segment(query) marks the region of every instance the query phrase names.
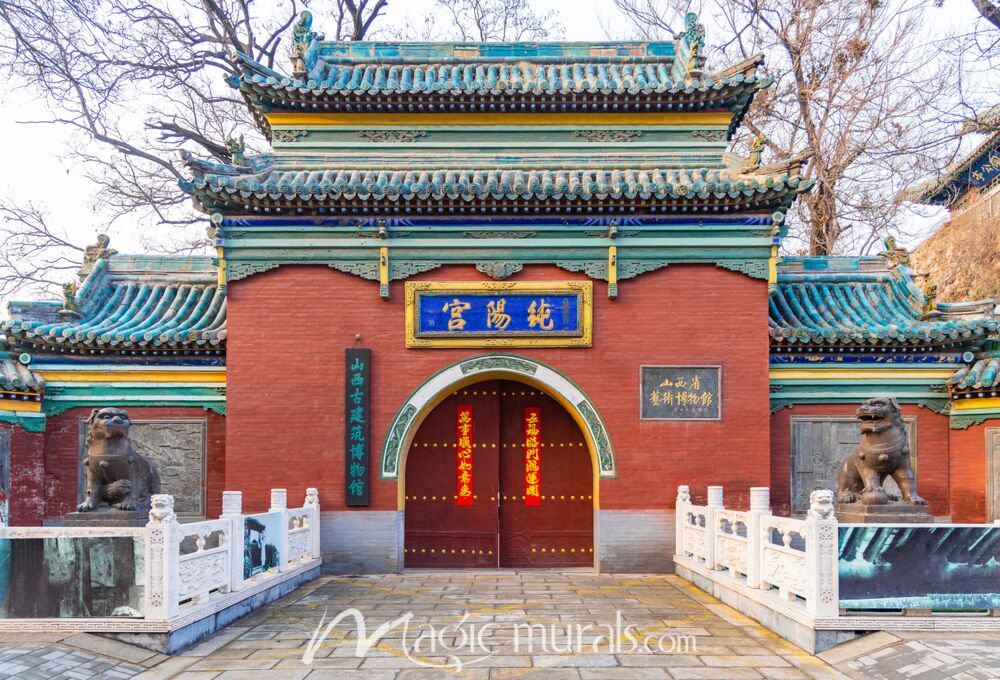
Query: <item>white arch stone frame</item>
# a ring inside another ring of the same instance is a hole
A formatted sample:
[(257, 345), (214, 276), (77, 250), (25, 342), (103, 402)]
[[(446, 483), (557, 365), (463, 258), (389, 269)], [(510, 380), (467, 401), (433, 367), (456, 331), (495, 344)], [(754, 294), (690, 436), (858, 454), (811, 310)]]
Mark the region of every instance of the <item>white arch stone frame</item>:
[(449, 394), (459, 387), (481, 379), (509, 379), (536, 385), (558, 400), (570, 413), (584, 432), (597, 466), (598, 476), (603, 479), (616, 477), (616, 460), (608, 431), (595, 406), (579, 387), (561, 373), (542, 363), (521, 355), (494, 353), (467, 358), (441, 370), (418, 387), (403, 404), (392, 421), (382, 451), (380, 474), (381, 479), (398, 479), (400, 456), (419, 423), (418, 416), (424, 415), (441, 400), (441, 396)]

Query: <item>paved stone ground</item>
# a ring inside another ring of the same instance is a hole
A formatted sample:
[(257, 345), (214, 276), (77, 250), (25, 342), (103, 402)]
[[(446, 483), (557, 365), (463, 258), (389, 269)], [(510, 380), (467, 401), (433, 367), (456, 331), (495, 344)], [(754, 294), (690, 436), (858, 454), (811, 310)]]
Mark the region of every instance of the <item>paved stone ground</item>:
[(167, 660), (167, 656), (90, 634), (2, 633), (0, 637), (0, 679), (35, 680), (88, 680), (93, 679), (124, 680), (135, 677)]
[[(632, 576), (598, 575), (583, 571), (463, 572), (426, 571), (375, 577), (324, 577), (237, 622), (239, 626), (186, 652), (193, 661), (177, 678), (193, 680), (278, 679), (339, 680), (417, 680), (425, 678), (513, 678), (637, 680), (647, 679), (840, 678), (847, 677), (676, 577), (664, 575)], [(303, 654), (318, 625), (350, 607), (364, 614), (362, 637), (406, 612), (413, 614), (407, 631), (401, 625), (382, 637), (362, 659), (354, 654), (359, 630), (352, 618), (341, 621), (320, 646), (311, 664), (303, 663)], [(628, 636), (651, 641), (653, 652), (632, 651)], [(427, 625), (433, 626), (449, 649), (430, 647)], [(524, 625), (534, 625), (530, 647)], [(567, 642), (567, 626), (572, 626), (572, 643)], [(668, 653), (658, 651), (660, 639)]]
[(980, 680), (1000, 678), (1000, 633), (956, 633), (880, 632), (839, 646), (819, 656), (842, 669), (855, 678), (878, 680)]
[[(589, 572), (427, 571), (385, 576), (323, 577), (304, 586), (180, 654), (168, 657), (94, 635), (0, 634), (0, 679), (88, 680), (92, 678), (151, 680), (420, 680), (428, 678), (595, 680), (790, 678), (916, 680), (1000, 678), (1000, 634), (934, 635), (880, 633), (842, 645), (818, 657), (811, 656), (673, 575), (595, 575)], [(330, 627), (331, 618), (353, 607), (363, 618), (364, 630), (349, 617)], [(322, 622), (328, 636), (317, 639), (311, 664), (302, 660)], [(355, 654), (359, 637), (372, 637), (372, 646), (362, 657)], [(631, 638), (650, 641), (652, 650), (632, 649)], [(408, 612), (407, 626), (390, 624)], [(437, 632), (437, 647), (431, 648), (430, 628)], [(533, 627), (529, 646), (527, 626)]]

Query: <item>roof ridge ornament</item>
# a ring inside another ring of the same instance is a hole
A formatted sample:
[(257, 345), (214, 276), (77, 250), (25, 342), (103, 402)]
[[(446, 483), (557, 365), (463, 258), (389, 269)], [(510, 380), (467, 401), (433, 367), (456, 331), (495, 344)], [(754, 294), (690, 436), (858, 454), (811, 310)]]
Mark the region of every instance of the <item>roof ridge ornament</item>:
[(306, 56), (311, 43), (315, 40), (322, 40), (324, 36), (311, 30), (313, 18), (310, 10), (303, 10), (292, 27), (291, 42), (292, 40), (291, 58), (293, 66), (293, 77), (304, 79), (308, 76), (308, 66), (306, 62)]
[(886, 259), (888, 268), (893, 269), (901, 266), (908, 267), (910, 263), (910, 254), (909, 250), (897, 245), (895, 237), (890, 234), (883, 239), (883, 243), (885, 250), (877, 254)]
[(114, 255), (119, 254), (117, 250), (109, 248), (110, 238), (107, 234), (97, 234), (97, 243), (85, 247), (81, 266), (78, 272), (78, 278), (82, 281), (87, 277), (99, 261), (108, 259)]
[(767, 136), (763, 133), (759, 133), (750, 141), (750, 153), (743, 166), (743, 173), (753, 172), (761, 167), (762, 155), (768, 141)]
[(935, 318), (942, 316), (941, 312), (937, 308), (937, 302), (938, 288), (935, 283), (928, 281), (923, 291), (923, 304), (920, 319), (925, 320)]
[(684, 17), (685, 25), (685, 32), (680, 36), (689, 49), (685, 66), (686, 80), (693, 80), (701, 75), (701, 67), (705, 61), (702, 53), (705, 47), (705, 26), (698, 21), (699, 17), (696, 12), (687, 12)]
[(230, 137), (225, 140), (225, 146), (230, 158), (231, 165), (238, 167), (247, 167), (245, 151), (246, 151), (245, 140), (244, 135), (241, 134), (238, 138)]

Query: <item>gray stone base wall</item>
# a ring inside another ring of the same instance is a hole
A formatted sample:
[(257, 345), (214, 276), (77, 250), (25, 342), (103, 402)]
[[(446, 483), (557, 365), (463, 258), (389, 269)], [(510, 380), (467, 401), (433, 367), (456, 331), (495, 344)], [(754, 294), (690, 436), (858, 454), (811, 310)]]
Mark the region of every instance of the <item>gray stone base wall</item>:
[(334, 511), (321, 513), (321, 550), (323, 558), (323, 569), (325, 573), (347, 574), (358, 573), (396, 573), (402, 569), (403, 513), (398, 511)]
[(675, 513), (671, 510), (611, 510), (599, 509), (597, 513), (595, 539), (598, 543), (599, 571), (603, 573), (673, 573), (673, 556), (675, 541)]
[[(403, 569), (404, 513), (397, 511), (336, 511), (321, 513), (321, 546), (324, 573), (349, 574), (397, 573)], [(595, 520), (595, 540), (599, 571), (606, 573), (669, 573), (673, 571), (674, 535), (675, 531), (674, 512), (665, 510), (597, 510)]]

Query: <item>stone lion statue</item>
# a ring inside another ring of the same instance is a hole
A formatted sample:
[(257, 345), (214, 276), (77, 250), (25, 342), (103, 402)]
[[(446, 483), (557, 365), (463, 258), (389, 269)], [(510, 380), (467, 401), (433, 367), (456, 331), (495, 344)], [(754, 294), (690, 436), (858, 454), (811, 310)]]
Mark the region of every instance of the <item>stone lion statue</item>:
[(93, 409), (86, 422), (86, 456), (83, 462), (85, 473), (85, 490), (84, 499), (77, 509), (81, 512), (95, 511), (105, 506), (124, 511), (148, 511), (150, 507), (150, 497), (160, 491), (160, 478), (155, 466), (136, 452), (129, 438), (131, 422), (127, 411), (119, 408)]
[(808, 511), (808, 517), (819, 519), (831, 519), (834, 515), (834, 495), (831, 490), (813, 490), (810, 495), (810, 507)]
[(902, 494), (902, 502), (911, 505), (926, 505), (926, 501), (917, 494), (906, 429), (896, 399), (887, 397), (876, 397), (866, 401), (858, 408), (856, 416), (860, 424), (862, 440), (843, 463), (838, 472), (837, 502), (843, 504), (860, 502), (866, 505), (883, 505), (894, 499), (883, 488), (886, 477), (893, 477)]

